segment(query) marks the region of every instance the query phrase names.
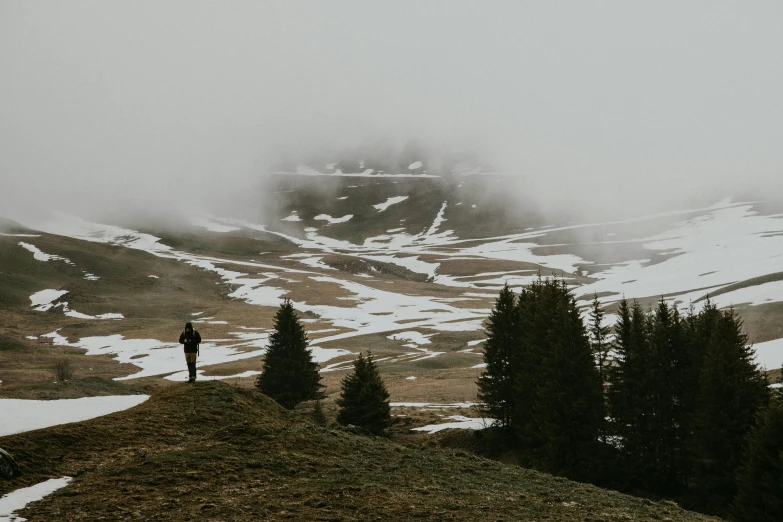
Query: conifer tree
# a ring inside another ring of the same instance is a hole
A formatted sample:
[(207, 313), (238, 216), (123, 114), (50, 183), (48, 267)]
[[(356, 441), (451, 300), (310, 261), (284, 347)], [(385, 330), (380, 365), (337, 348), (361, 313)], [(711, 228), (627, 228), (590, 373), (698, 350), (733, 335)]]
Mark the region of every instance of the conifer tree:
[(735, 476), (742, 459), (746, 439), (755, 424), (756, 415), (766, 404), (769, 398), (767, 381), (754, 362), (752, 349), (746, 335), (742, 333), (742, 322), (731, 308), (719, 313), (712, 332), (708, 339), (700, 381), (699, 398), (694, 420), (692, 444), (692, 466), (689, 496), (690, 504), (698, 509), (716, 514), (724, 514), (736, 492)]
[(562, 280), (551, 279), (543, 280), (538, 279), (521, 295), (520, 323), (522, 330), (522, 347), (515, 388), (524, 392), (525, 402), (519, 397), (514, 413), (521, 417), (520, 422), (514, 421), (515, 430), (530, 452), (534, 464), (549, 471), (577, 478), (584, 478), (590, 471), (603, 419), (603, 408), (600, 378), (595, 365), (586, 330), (574, 298)]
[(628, 408), (632, 405), (628, 403), (630, 395), (629, 384), (626, 378), (626, 369), (632, 349), (631, 338), (632, 325), (631, 318), (631, 310), (627, 301), (624, 297), (620, 302), (618, 308), (618, 318), (614, 328), (615, 332), (613, 348), (615, 354), (614, 364), (607, 369), (607, 377), (609, 384), (607, 396), (608, 402), (609, 423), (607, 427), (609, 435), (619, 437), (623, 440), (628, 430), (629, 414)]
[(750, 434), (747, 452), (742, 466), (737, 475), (738, 492), (732, 509), (733, 519), (739, 522), (778, 522), (783, 512), (783, 400), (775, 398), (761, 417), (758, 424)]
[(272, 398), (286, 408), (292, 409), (301, 402), (321, 398), (320, 374), (308, 348), (308, 338), (290, 301), (286, 299), (281, 305), (274, 320), (274, 331), (271, 335), (262, 373), (257, 377), (256, 386), (261, 392)]
[[(601, 308), (600, 303), (596, 294), (595, 294), (589, 314), (589, 322), (588, 329), (591, 347), (598, 370), (601, 384), (602, 398), (604, 405), (604, 411), (608, 409), (606, 394), (605, 390), (608, 383), (608, 372), (607, 363), (612, 345), (609, 336), (610, 328), (603, 325), (604, 316), (604, 312)], [(601, 440), (606, 444), (607, 438), (606, 423), (602, 423), (602, 427)]]
[(362, 427), (371, 433), (381, 435), (391, 422), (389, 399), (389, 394), (370, 352), (365, 359), (360, 352), (359, 357), (354, 362), (354, 370), (341, 381), (341, 395), (337, 402), (339, 409), (337, 420), (340, 424), (346, 425), (350, 424)]
[(607, 371), (606, 366), (611, 348), (611, 343), (609, 337), (610, 327), (603, 325), (604, 312), (601, 308), (600, 303), (595, 293), (589, 314), (590, 319), (588, 328), (590, 339), (591, 347), (593, 351), (602, 384), (607, 381)]
[(651, 359), (648, 378), (646, 382), (652, 408), (646, 417), (648, 421), (645, 445), (651, 450), (650, 456), (651, 473), (649, 487), (654, 491), (664, 494), (676, 494), (682, 491), (685, 481), (684, 464), (687, 459), (685, 446), (687, 442), (679, 424), (681, 403), (682, 371), (683, 367), (681, 358), (686, 348), (682, 319), (676, 307), (668, 305), (662, 298), (656, 309), (649, 317), (649, 339)]
[[(700, 383), (706, 350), (717, 320), (721, 314), (708, 298), (700, 311), (696, 315), (692, 304), (683, 322), (685, 341), (685, 348), (679, 356), (680, 364), (680, 381), (679, 385), (680, 415), (678, 420), (685, 438), (688, 440), (692, 439), (694, 420), (699, 407)], [(687, 468), (692, 463), (686, 463)]]
[(611, 371), (610, 411), (612, 416), (612, 432), (621, 440), (621, 453), (624, 461), (623, 468), (631, 471), (629, 475), (630, 486), (637, 488), (649, 488), (656, 465), (656, 457), (653, 438), (651, 434), (653, 430), (654, 395), (653, 370), (654, 360), (649, 340), (650, 323), (637, 300), (630, 307), (624, 298), (620, 303), (618, 323), (615, 328), (616, 332), (615, 350), (617, 354), (615, 365)]
[(486, 368), (477, 381), (478, 389), (478, 397), (487, 416), (500, 421), (501, 425), (507, 427), (511, 427), (511, 413), (514, 408), (514, 377), (515, 373), (512, 363), (512, 356), (519, 347), (518, 310), (515, 305), (515, 296), (506, 283), (500, 292), (494, 307), (489, 316), (489, 324), (486, 331), (487, 339), (484, 343), (484, 360)]

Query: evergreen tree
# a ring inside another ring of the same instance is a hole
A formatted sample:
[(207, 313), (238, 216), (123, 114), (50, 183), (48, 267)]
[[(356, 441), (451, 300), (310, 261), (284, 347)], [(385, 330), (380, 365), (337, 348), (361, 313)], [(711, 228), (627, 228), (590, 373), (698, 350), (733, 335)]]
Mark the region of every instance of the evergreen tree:
[(313, 399), (318, 399), (322, 396), (319, 372), (308, 348), (308, 339), (290, 300), (286, 299), (277, 312), (274, 322), (274, 331), (271, 336), (266, 355), (263, 372), (257, 377), (256, 386), (261, 392), (272, 398), (286, 408), (292, 409), (301, 402)]
[[(603, 325), (604, 312), (601, 308), (596, 293), (594, 297), (589, 315), (589, 324), (588, 328), (591, 348), (599, 373), (602, 390), (602, 398), (604, 405), (604, 411), (608, 408), (605, 390), (608, 383), (608, 370), (607, 365), (610, 351), (612, 346), (609, 336), (610, 328)], [(602, 429), (601, 439), (605, 444), (607, 440), (606, 426), (603, 422)]]
[(762, 415), (757, 426), (750, 434), (748, 448), (743, 464), (737, 475), (738, 493), (732, 509), (733, 519), (739, 522), (779, 522), (783, 511), (783, 401), (776, 398)]
[[(681, 367), (679, 372), (680, 378), (679, 388), (680, 398), (680, 415), (678, 420), (684, 437), (690, 441), (693, 437), (694, 423), (699, 407), (700, 383), (704, 362), (705, 353), (720, 313), (708, 298), (699, 313), (695, 314), (692, 304), (683, 322), (685, 341), (685, 350), (680, 354), (679, 359)], [(688, 462), (686, 474), (690, 474), (689, 468), (692, 463)]]
[(621, 441), (626, 437), (630, 420), (629, 404), (630, 394), (630, 383), (626, 377), (630, 354), (633, 348), (632, 343), (632, 329), (631, 310), (627, 301), (624, 297), (620, 302), (618, 308), (618, 318), (614, 328), (615, 333), (613, 346), (614, 354), (614, 364), (607, 369), (607, 377), (609, 384), (607, 396), (608, 402), (609, 423), (607, 429), (610, 436), (619, 437)]
[(327, 418), (325, 413), (320, 399), (317, 399), (313, 407), (312, 414), (312, 418), (315, 423), (321, 426), (325, 426), (327, 423)]
[(646, 381), (652, 407), (647, 418), (646, 446), (651, 450), (649, 457), (654, 457), (649, 462), (652, 466), (649, 486), (651, 490), (664, 494), (678, 494), (685, 484), (686, 438), (682, 432), (680, 422), (681, 414), (680, 410), (682, 391), (682, 356), (686, 349), (683, 322), (678, 310), (661, 299), (656, 309), (649, 317), (649, 338), (652, 362), (649, 369), (649, 377)]
[(576, 478), (583, 478), (590, 473), (603, 419), (603, 408), (600, 378), (595, 365), (586, 330), (574, 298), (562, 280), (551, 279), (543, 280), (538, 279), (520, 297), (520, 321), (522, 340), (515, 387), (518, 392), (513, 424), (521, 442), (528, 450), (533, 463), (546, 470)]
[[(543, 374), (545, 359), (551, 352), (548, 346), (552, 320), (552, 312), (555, 308), (556, 296), (554, 280), (544, 280), (539, 278), (530, 285), (522, 290), (517, 300), (518, 347), (510, 356), (513, 379), (513, 395), (514, 399), (511, 415), (511, 421), (516, 439), (530, 458), (543, 442), (537, 417), (537, 407), (540, 390), (545, 383), (546, 378)], [(535, 465), (531, 458), (530, 465)]]
[(755, 424), (756, 415), (769, 399), (768, 382), (753, 360), (753, 352), (746, 335), (742, 333), (742, 322), (732, 309), (719, 313), (712, 332), (708, 339), (700, 382), (700, 392), (694, 421), (692, 445), (692, 467), (689, 497), (691, 505), (701, 510), (717, 514), (724, 514), (736, 492), (735, 475), (741, 461), (747, 436)]
[(487, 416), (499, 420), (502, 426), (511, 427), (511, 413), (514, 407), (514, 372), (512, 366), (512, 355), (519, 347), (518, 310), (515, 305), (515, 299), (513, 293), (506, 284), (500, 292), (494, 307), (489, 316), (489, 324), (486, 331), (487, 339), (484, 344), (484, 362), (488, 365), (477, 381), (478, 389), (478, 397)]
[(615, 350), (617, 354), (615, 364), (611, 372), (612, 389), (610, 395), (610, 409), (612, 417), (613, 434), (619, 437), (624, 469), (629, 470), (629, 487), (634, 489), (650, 487), (650, 479), (656, 467), (656, 458), (653, 439), (651, 435), (653, 422), (652, 415), (654, 411), (654, 387), (652, 372), (654, 361), (649, 340), (649, 332), (650, 324), (639, 303), (635, 300), (630, 307), (625, 299), (620, 303), (618, 323), (615, 328), (616, 332)]
[(389, 399), (389, 394), (370, 352), (365, 359), (361, 353), (354, 363), (354, 371), (343, 379), (341, 383), (341, 396), (337, 401), (339, 408), (337, 420), (340, 424), (346, 425), (350, 424), (362, 427), (374, 434), (381, 435), (391, 422)]
[(601, 308), (600, 303), (596, 294), (594, 296), (589, 315), (590, 319), (588, 328), (591, 346), (596, 362), (602, 383), (607, 382), (607, 369), (606, 367), (610, 350), (612, 346), (609, 337), (610, 327), (603, 325), (604, 312)]

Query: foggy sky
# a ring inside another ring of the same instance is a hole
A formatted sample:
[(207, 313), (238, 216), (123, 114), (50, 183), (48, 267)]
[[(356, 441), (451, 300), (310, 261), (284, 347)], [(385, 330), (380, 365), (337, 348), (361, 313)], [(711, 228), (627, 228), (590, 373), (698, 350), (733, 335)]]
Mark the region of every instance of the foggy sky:
[(0, 210), (57, 202), (110, 211), (120, 204), (184, 209), (247, 190), (283, 154), (352, 146), (372, 137), (416, 138), (479, 151), (485, 160), (513, 174), (517, 189), (551, 207), (650, 207), (707, 192), (750, 187), (762, 194), (781, 187), (783, 159), (783, 5), (779, 2), (664, 2), (382, 1), (73, 1), (63, 2), (0, 0)]

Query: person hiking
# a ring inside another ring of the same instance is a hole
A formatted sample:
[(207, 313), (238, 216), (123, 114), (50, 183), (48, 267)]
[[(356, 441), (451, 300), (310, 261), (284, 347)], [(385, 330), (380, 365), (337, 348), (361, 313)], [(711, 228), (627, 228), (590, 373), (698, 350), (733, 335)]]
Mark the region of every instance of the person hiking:
[(201, 339), (199, 332), (193, 329), (192, 323), (188, 322), (180, 336), (179, 343), (184, 345), (184, 349), (185, 357), (189, 373), (189, 378), (187, 382), (191, 383), (195, 382), (197, 374), (196, 371), (196, 363), (199, 352), (199, 346)]

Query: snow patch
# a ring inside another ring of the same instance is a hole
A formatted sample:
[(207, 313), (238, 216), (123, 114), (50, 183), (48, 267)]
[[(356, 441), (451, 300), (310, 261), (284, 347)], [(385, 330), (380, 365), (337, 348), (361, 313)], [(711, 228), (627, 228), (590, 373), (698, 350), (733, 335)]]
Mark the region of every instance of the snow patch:
[(395, 402), (390, 404), (391, 407), (409, 407), (431, 409), (465, 408), (470, 408), (478, 405), (478, 403), (469, 402), (451, 403), (437, 403), (415, 402)]
[(311, 267), (315, 268), (319, 268), (329, 270), (336, 270), (335, 268), (325, 264), (321, 261), (324, 257), (312, 257), (308, 258), (298, 259), (299, 262)]
[(69, 292), (67, 290), (63, 290), (45, 289), (47, 290), (42, 290), (30, 296), (31, 304), (36, 311), (46, 311), (54, 307), (53, 302)]
[(18, 245), (31, 252), (36, 260), (44, 262), (52, 261), (53, 260), (57, 260), (65, 262), (66, 264), (73, 265), (73, 263), (68, 259), (60, 256), (47, 254), (43, 252), (35, 246), (31, 244), (19, 241)]
[(320, 214), (313, 219), (318, 220), (327, 221), (331, 224), (343, 223), (349, 221), (353, 216), (351, 213), (340, 218), (334, 218), (329, 215), (325, 214)]
[(300, 217), (298, 215), (297, 211), (292, 211), (292, 213), (288, 216), (285, 218), (280, 219), (283, 221), (296, 222), (302, 221)]
[(144, 395), (126, 395), (118, 396), (87, 397), (76, 399), (66, 399), (47, 401), (15, 399), (0, 399), (0, 416), (3, 420), (0, 430), (0, 436), (4, 436), (53, 426), (86, 420), (131, 408), (146, 401), (150, 396)]
[(777, 369), (783, 367), (783, 338), (755, 344), (753, 346), (755, 353), (755, 360), (760, 366), (769, 370)]
[(393, 334), (387, 337), (388, 339), (400, 341), (409, 341), (418, 345), (425, 344), (430, 344), (431, 342), (428, 337), (430, 337), (435, 334), (431, 334), (427, 336), (416, 331), (406, 331)]
[(498, 422), (494, 419), (478, 418), (471, 418), (460, 416), (451, 416), (446, 417), (456, 422), (429, 425), (411, 429), (411, 431), (423, 431), (432, 434), (447, 429), (465, 429), (480, 430), (492, 426)]
[(31, 503), (41, 500), (54, 492), (67, 486), (71, 481), (71, 477), (66, 476), (56, 479), (51, 479), (28, 487), (15, 490), (3, 496), (0, 500), (0, 522), (25, 522), (27, 519), (15, 515), (16, 512), (21, 510)]
[(377, 209), (380, 212), (382, 212), (392, 205), (397, 204), (408, 199), (408, 196), (399, 196), (393, 197), (388, 198), (385, 202), (378, 204), (372, 206)]

